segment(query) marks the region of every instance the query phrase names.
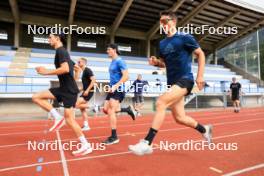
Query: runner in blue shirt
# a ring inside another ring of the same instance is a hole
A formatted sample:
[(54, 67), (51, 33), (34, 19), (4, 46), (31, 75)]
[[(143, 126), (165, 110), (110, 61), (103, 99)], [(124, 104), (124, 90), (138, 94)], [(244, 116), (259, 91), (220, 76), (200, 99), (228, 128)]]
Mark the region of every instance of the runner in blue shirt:
[(112, 61), (109, 67), (110, 85), (110, 89), (105, 101), (103, 110), (108, 116), (110, 120), (111, 128), (111, 136), (106, 139), (103, 143), (107, 145), (115, 144), (119, 142), (118, 135), (117, 137), (116, 124), (117, 124), (116, 113), (121, 112), (126, 112), (131, 116), (134, 121), (135, 119), (135, 113), (132, 108), (133, 107), (129, 106), (126, 108), (121, 108), (120, 103), (121, 105), (121, 103), (125, 97), (125, 85), (124, 83), (129, 79), (128, 70), (127, 66), (124, 60), (120, 57), (120, 53), (116, 44), (109, 44), (107, 47), (107, 51), (108, 55), (112, 60)]
[(202, 134), (209, 144), (211, 141), (211, 132), (212, 128), (211, 125), (202, 125), (192, 118), (185, 114), (184, 105), (184, 97), (191, 93), (194, 83), (193, 75), (191, 70), (192, 60), (192, 54), (196, 55), (198, 62), (198, 71), (196, 81), (197, 86), (201, 90), (204, 85), (204, 80), (203, 78), (205, 62), (205, 57), (204, 53), (192, 35), (178, 32), (172, 29), (176, 27), (177, 18), (174, 12), (170, 11), (165, 11), (161, 13), (160, 19), (160, 23), (163, 27), (168, 29), (167, 37), (160, 42), (160, 54), (159, 59), (153, 56), (149, 60), (149, 64), (158, 67), (166, 67), (167, 79), (167, 85), (171, 87), (157, 99), (156, 106), (156, 113), (153, 120), (152, 125), (146, 137), (135, 145), (130, 145), (129, 148), (134, 154), (139, 155), (149, 154), (153, 152), (151, 145), (154, 138), (163, 123), (165, 117), (166, 109), (170, 108), (173, 116), (176, 122), (195, 129)]

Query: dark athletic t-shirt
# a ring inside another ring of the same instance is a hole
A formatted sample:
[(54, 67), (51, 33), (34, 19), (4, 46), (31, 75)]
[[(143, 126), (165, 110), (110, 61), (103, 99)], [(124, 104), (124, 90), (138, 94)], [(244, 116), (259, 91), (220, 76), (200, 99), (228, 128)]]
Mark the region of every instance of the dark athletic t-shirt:
[(63, 47), (59, 47), (61, 48), (57, 48), (56, 51), (54, 63), (56, 68), (59, 68), (62, 63), (67, 62), (69, 66), (69, 73), (61, 74), (63, 75), (58, 75), (58, 77), (60, 85), (60, 89), (65, 92), (73, 94), (77, 94), (79, 91), (79, 90), (76, 83), (74, 79), (74, 64), (75, 64), (70, 58), (70, 56), (66, 49)]
[(187, 79), (193, 81), (193, 74), (191, 69), (192, 61), (192, 54), (194, 50), (200, 47), (198, 43), (192, 35), (179, 32), (177, 32), (174, 36), (170, 37), (168, 37), (160, 41), (160, 52), (159, 56), (164, 60), (166, 68), (167, 78), (167, 84), (170, 85), (175, 84), (178, 80), (183, 79)]
[(232, 83), (230, 84), (230, 88), (232, 92), (232, 95), (239, 95), (239, 91), (241, 88), (241, 84), (237, 82), (238, 83)]
[(145, 84), (146, 85), (148, 85), (148, 82), (143, 80), (138, 80), (138, 79), (134, 81), (132, 85), (134, 88), (134, 94), (141, 95), (143, 94)]
[(91, 77), (94, 76), (94, 75), (91, 69), (87, 67), (86, 66), (83, 72), (82, 77), (83, 90), (85, 91), (89, 86), (91, 82)]

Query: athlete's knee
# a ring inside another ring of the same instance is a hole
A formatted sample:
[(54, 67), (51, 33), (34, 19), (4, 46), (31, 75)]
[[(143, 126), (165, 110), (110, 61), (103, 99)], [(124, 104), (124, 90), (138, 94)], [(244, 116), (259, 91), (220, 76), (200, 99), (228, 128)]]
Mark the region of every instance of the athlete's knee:
[(84, 113), (86, 112), (86, 108), (80, 108), (80, 110), (83, 114)]
[(33, 94), (32, 99), (33, 102), (36, 103), (37, 103), (39, 99), (40, 99), (38, 94)]
[(111, 107), (106, 110), (106, 111), (108, 115), (111, 115), (115, 113), (115, 108)]
[(167, 107), (165, 102), (163, 101), (165, 100), (159, 99), (158, 99), (156, 103), (156, 106), (157, 110), (160, 109), (165, 109)]
[(104, 108), (103, 106), (102, 111), (104, 114), (108, 114), (108, 110), (105, 106)]

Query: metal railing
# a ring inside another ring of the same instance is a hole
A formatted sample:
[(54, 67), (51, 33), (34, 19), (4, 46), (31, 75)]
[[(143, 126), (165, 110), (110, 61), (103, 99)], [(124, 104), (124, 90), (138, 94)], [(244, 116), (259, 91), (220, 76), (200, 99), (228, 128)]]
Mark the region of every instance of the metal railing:
[[(56, 76), (50, 77), (52, 76), (41, 76), (43, 77), (35, 76), (0, 76), (0, 93), (32, 93), (37, 92), (41, 90), (48, 89), (50, 86), (50, 81), (53, 80), (57, 80)], [(206, 87), (201, 91), (198, 93), (220, 93), (227, 92), (229, 89), (229, 84), (224, 85), (226, 86), (222, 86), (218, 83)], [(149, 82), (149, 86), (147, 86), (145, 91), (143, 92), (146, 93), (160, 94), (166, 91), (166, 83), (161, 81), (162, 85), (158, 86), (154, 85), (158, 82)], [(259, 86), (245, 85), (242, 84), (242, 92), (247, 93), (262, 93), (264, 92), (264, 88), (260, 88)], [(133, 82), (134, 81), (130, 80), (126, 84), (126, 88), (130, 87), (133, 83)], [(96, 81), (100, 82), (107, 82), (110, 80), (103, 80), (101, 79)], [(41, 78), (41, 80), (46, 79), (48, 80), (44, 82), (42, 82), (41, 83), (39, 79)]]

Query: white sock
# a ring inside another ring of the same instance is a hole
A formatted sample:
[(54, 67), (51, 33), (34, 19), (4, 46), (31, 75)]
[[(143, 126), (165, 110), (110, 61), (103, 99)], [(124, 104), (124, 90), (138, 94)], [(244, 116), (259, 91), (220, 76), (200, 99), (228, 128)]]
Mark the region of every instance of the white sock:
[(82, 136), (80, 136), (79, 139), (83, 146), (88, 146), (89, 144), (87, 140), (84, 135)]
[(88, 121), (85, 120), (83, 124), (84, 124), (84, 126), (88, 127), (89, 126)]
[(55, 119), (55, 120), (59, 119), (63, 118), (62, 117), (57, 111), (54, 107), (53, 109), (51, 109), (50, 113)]

